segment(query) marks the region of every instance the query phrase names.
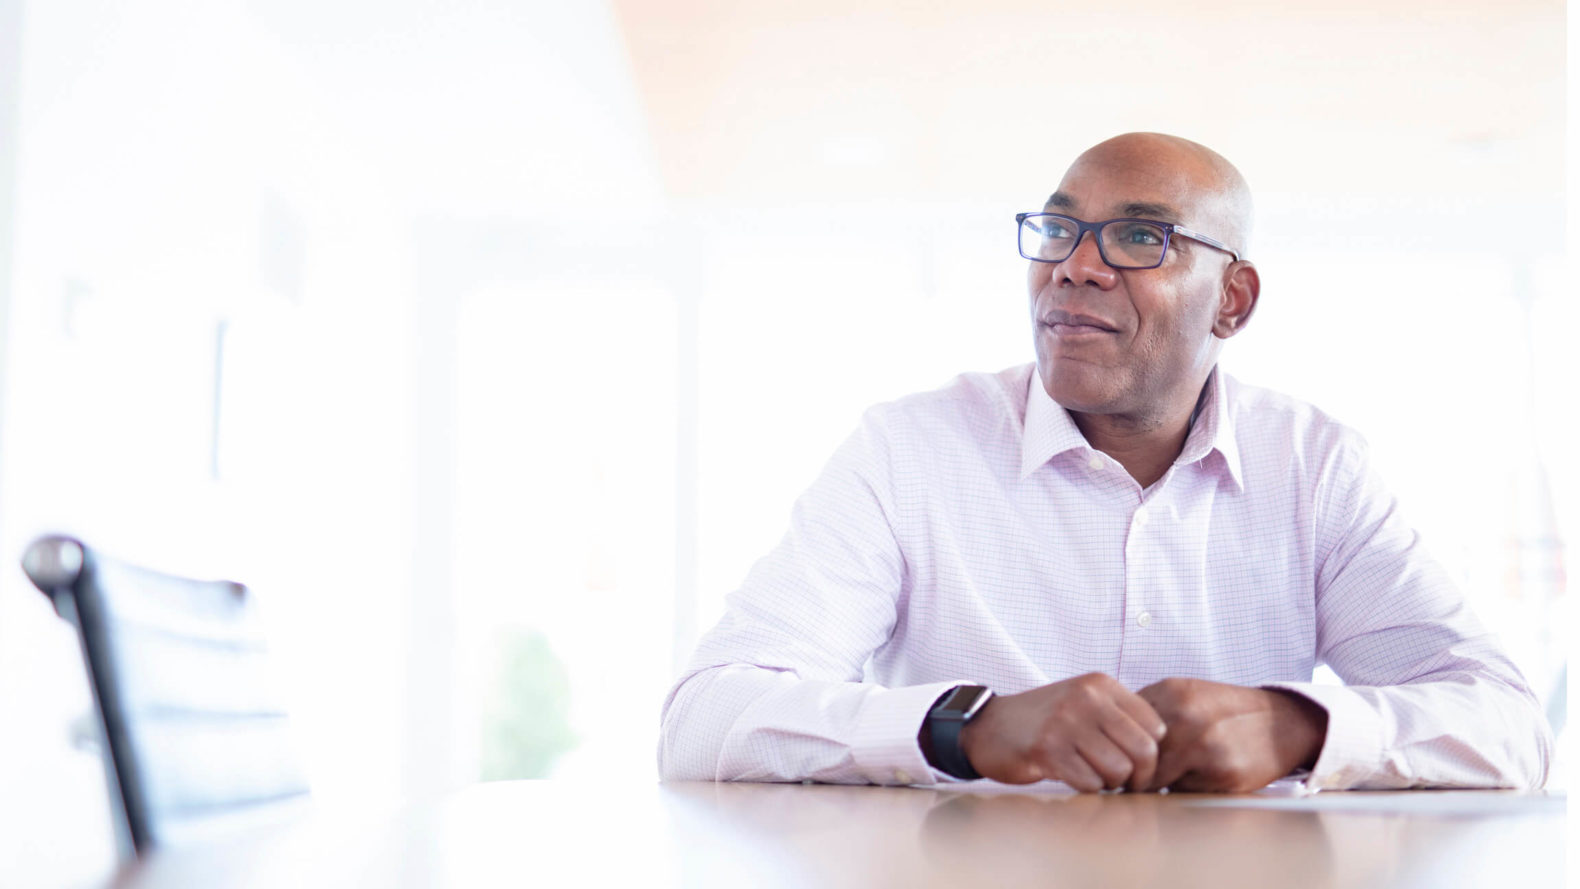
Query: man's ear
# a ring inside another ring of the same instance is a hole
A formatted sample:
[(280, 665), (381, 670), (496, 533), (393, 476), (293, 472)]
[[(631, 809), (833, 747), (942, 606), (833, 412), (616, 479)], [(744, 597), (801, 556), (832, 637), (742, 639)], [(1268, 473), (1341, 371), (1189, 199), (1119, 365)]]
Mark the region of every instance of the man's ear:
[(1258, 302), (1260, 287), (1259, 275), (1253, 263), (1246, 261), (1237, 261), (1230, 264), (1225, 271), (1219, 311), (1213, 327), (1213, 334), (1222, 340), (1237, 334), (1248, 322)]

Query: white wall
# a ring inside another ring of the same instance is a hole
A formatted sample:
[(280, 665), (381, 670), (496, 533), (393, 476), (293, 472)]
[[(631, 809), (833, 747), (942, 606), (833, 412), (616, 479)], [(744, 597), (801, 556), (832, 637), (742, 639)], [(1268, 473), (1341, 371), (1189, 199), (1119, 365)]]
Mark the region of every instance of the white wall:
[[(602, 4), (357, 4), (70, 0), (28, 6), (22, 40), (19, 122), (16, 199), (0, 219), (16, 221), (0, 443), (0, 687), (8, 728), (0, 737), (0, 883), (93, 881), (112, 853), (97, 764), (66, 741), (68, 724), (89, 706), (73, 639), (15, 567), (23, 545), (42, 531), (71, 531), (112, 552), (170, 570), (238, 577), (263, 598), (317, 796), (328, 804), (380, 805), (474, 780), (485, 660), (474, 646), (504, 614), (551, 611), (555, 568), (524, 559), (508, 538), (477, 564), (456, 564), (524, 512), (488, 459), (509, 458), (485, 436), (537, 428), (554, 444), (554, 418), (538, 416), (539, 387), (564, 383), (539, 359), (543, 379), (518, 380), (512, 325), (541, 324), (524, 336), (599, 366), (598, 295), (658, 312), (642, 324), (668, 326), (655, 348), (670, 378), (678, 362), (666, 284), (643, 269), (613, 272), (598, 254), (574, 263), (534, 234), (520, 244), (498, 230), (539, 231), (573, 244), (605, 208), (654, 207), (658, 195), (614, 21)], [(635, 556), (621, 549), (622, 595), (647, 616), (627, 625), (651, 645), (611, 661), (595, 632), (561, 649), (575, 665), (585, 763), (617, 732), (636, 771), (651, 768), (645, 739), (669, 659), (675, 540), (669, 517), (675, 491), (671, 387), (653, 402), (660, 444), (648, 454), (642, 482), (663, 495), (639, 510), (620, 509), (614, 487), (604, 511), (647, 535)], [(598, 688), (636, 658), (651, 677), (610, 706)], [(554, 626), (573, 632), (604, 611), (570, 609)], [(0, 112), (19, 92), (1, 78)], [(454, 438), (463, 420), (485, 437)], [(568, 299), (587, 301), (561, 319), (555, 315)], [(482, 337), (483, 355), (456, 351)]]
[[(7, 716), (0, 749), (0, 860), (26, 883), (88, 879), (108, 862), (109, 842), (85, 848), (81, 838), (106, 824), (96, 764), (66, 743), (68, 724), (89, 706), (74, 639), (16, 568), (25, 542), (46, 531), (70, 531), (111, 552), (172, 570), (233, 576), (249, 583), (264, 603), (318, 791), (326, 797), (400, 795), (406, 622), (410, 594), (412, 298), (402, 245), (407, 233), (386, 198), (375, 158), (316, 101), (314, 85), (237, 3), (101, 3), (85, 1), (31, 4), (25, 9), (19, 126), (16, 201), (0, 489), (0, 694)], [(216, 421), (217, 343), (220, 324), (226, 325), (222, 409)]]

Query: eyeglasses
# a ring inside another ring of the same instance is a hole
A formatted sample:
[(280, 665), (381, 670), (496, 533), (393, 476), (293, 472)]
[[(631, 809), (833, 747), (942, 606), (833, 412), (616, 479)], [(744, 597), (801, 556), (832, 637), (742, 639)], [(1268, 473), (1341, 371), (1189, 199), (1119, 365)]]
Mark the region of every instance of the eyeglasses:
[(1101, 257), (1106, 264), (1117, 269), (1150, 269), (1160, 267), (1166, 255), (1171, 234), (1185, 237), (1229, 253), (1237, 262), (1241, 255), (1220, 241), (1175, 224), (1132, 218), (1121, 218), (1092, 223), (1069, 216), (1051, 213), (1021, 213), (1016, 215), (1019, 232), (1019, 253), (1028, 260), (1049, 263), (1063, 262), (1072, 255), (1087, 231), (1094, 232)]

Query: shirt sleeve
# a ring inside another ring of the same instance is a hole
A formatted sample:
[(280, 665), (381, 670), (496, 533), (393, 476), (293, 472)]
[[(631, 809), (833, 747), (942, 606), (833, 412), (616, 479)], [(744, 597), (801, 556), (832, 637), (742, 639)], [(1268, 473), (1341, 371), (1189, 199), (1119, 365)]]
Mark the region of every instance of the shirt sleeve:
[(1318, 659), (1330, 665), (1346, 686), (1276, 683), (1269, 685), (1301, 694), (1325, 708), (1329, 719), (1326, 742), (1307, 784), (1313, 789), (1383, 789), (1432, 786), (1536, 788), (1545, 783), (1552, 753), (1552, 736), (1538, 702), (1518, 670), (1467, 607), (1455, 585), (1400, 514), (1397, 503), (1368, 467), (1364, 444), (1353, 441), (1342, 448), (1327, 491), (1319, 492), (1317, 605)]
[(835, 454), (816, 481), (795, 503), (789, 530), (775, 549), (753, 567), (742, 587), (728, 597), (725, 616), (704, 638), (663, 705), (658, 771), (664, 780), (737, 780), (896, 784), (933, 783), (937, 778), (921, 751), (916, 736), (933, 702), (959, 681), (893, 689), (862, 681), (864, 664), (892, 633), (906, 582), (906, 566), (890, 520), (894, 513), (892, 476), (883, 424), (875, 408)]

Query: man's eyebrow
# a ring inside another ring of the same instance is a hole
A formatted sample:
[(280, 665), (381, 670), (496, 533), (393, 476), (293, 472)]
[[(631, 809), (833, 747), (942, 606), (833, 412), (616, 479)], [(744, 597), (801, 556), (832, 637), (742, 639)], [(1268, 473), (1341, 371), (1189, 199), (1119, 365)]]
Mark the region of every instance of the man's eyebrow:
[[(1154, 202), (1128, 202), (1119, 208), (1120, 218), (1146, 218), (1164, 221), (1173, 221), (1179, 219), (1181, 215), (1178, 210), (1168, 205)], [(1069, 211), (1076, 207), (1076, 202), (1070, 195), (1056, 190), (1046, 201), (1044, 209), (1057, 209)]]
[(1075, 201), (1067, 194), (1056, 190), (1046, 201), (1044, 207), (1046, 209), (1054, 208), (1067, 210), (1072, 209), (1075, 205)]
[(1132, 202), (1123, 205), (1120, 210), (1124, 217), (1148, 218), (1163, 221), (1172, 221), (1180, 218), (1180, 213), (1174, 208), (1164, 204), (1145, 202)]

